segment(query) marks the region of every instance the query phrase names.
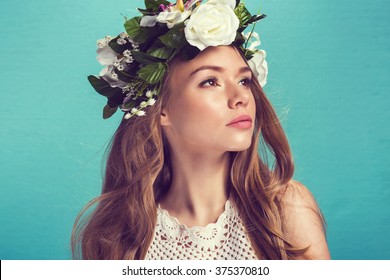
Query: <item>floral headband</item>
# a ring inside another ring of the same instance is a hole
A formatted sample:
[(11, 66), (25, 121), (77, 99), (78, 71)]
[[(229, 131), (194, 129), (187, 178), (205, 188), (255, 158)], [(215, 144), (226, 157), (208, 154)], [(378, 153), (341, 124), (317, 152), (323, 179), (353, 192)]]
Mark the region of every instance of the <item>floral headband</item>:
[(268, 72), (267, 62), (265, 60), (266, 52), (255, 48), (260, 45), (260, 39), (253, 26), (250, 32), (242, 33), (248, 26), (266, 17), (262, 14), (252, 16), (240, 0), (209, 0), (201, 5), (202, 0), (179, 0), (174, 4), (164, 0), (145, 0), (146, 9), (138, 9), (143, 15), (126, 20), (124, 26), (126, 31), (115, 37), (108, 36), (98, 41), (97, 59), (105, 68), (100, 71), (99, 76), (88, 75), (88, 80), (97, 92), (108, 99), (107, 104), (103, 110), (103, 119), (109, 118), (117, 111), (118, 107), (125, 113), (124, 118), (128, 119), (135, 115), (140, 116), (145, 115), (145, 108), (154, 104), (162, 88), (163, 78), (168, 66), (168, 62), (180, 53), (188, 60), (193, 58), (201, 51), (210, 46), (229, 45), (233, 43), (242, 50), (253, 72), (257, 77), (261, 86), (265, 85)]

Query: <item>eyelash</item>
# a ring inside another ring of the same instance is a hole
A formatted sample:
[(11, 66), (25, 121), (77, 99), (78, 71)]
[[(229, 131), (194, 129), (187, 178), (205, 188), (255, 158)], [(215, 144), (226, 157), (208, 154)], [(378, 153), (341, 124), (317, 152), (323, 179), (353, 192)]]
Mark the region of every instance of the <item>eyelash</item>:
[[(201, 87), (208, 87), (219, 86), (218, 81), (216, 77), (212, 77), (203, 81), (198, 85)], [(244, 77), (240, 82), (240, 83), (242, 82), (246, 83), (243, 85), (246, 87), (250, 87), (251, 83), (252, 83), (252, 79), (248, 77)], [(210, 85), (212, 84), (206, 85), (209, 83), (214, 83), (217, 85)]]
[(211, 85), (205, 85), (212, 82), (218, 85), (220, 85), (216, 82), (218, 81), (217, 78), (213, 77), (212, 77), (210, 78), (209, 78), (201, 82), (200, 85), (202, 87), (209, 86), (213, 86)]

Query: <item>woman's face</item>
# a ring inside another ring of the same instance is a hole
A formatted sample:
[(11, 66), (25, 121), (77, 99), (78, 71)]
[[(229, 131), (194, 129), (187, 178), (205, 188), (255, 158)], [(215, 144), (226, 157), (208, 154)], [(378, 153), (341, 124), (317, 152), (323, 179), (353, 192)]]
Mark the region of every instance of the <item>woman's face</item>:
[(247, 149), (251, 143), (254, 128), (256, 108), (254, 98), (250, 87), (252, 76), (252, 72), (236, 49), (230, 46), (208, 47), (192, 60), (179, 63), (173, 70), (171, 82), (171, 98), (168, 106), (162, 109), (161, 124), (168, 140), (172, 147), (180, 147), (186, 150), (198, 150), (203, 151), (212, 150), (224, 152), (229, 151), (241, 151)]

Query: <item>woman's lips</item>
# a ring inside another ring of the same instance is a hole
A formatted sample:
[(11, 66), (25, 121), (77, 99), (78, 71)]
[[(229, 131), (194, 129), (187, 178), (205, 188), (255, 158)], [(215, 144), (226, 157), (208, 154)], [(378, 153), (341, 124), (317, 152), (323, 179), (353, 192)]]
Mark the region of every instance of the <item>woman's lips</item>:
[(243, 115), (235, 118), (230, 122), (227, 125), (227, 126), (237, 128), (241, 128), (245, 129), (253, 127), (252, 126), (252, 118), (248, 115)]

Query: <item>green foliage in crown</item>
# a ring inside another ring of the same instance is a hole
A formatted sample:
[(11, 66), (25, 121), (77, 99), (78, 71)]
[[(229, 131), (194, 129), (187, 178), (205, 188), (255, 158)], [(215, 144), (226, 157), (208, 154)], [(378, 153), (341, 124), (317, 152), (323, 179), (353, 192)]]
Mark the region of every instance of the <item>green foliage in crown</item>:
[[(104, 67), (98, 76), (88, 75), (88, 80), (97, 92), (107, 98), (107, 104), (103, 110), (103, 118), (109, 118), (120, 108), (125, 114), (125, 120), (135, 116), (142, 116), (146, 113), (145, 108), (154, 104), (161, 90), (164, 76), (170, 60), (180, 53), (184, 58), (189, 60), (193, 58), (201, 51), (210, 46), (228, 45), (234, 44), (242, 49), (254, 73), (258, 75), (260, 83), (265, 83), (268, 70), (265, 58), (265, 51), (256, 48), (260, 43), (257, 33), (253, 31), (255, 23), (265, 17), (265, 15), (252, 15), (240, 0), (209, 0), (202, 5), (202, 0), (179, 0), (174, 4), (164, 0), (145, 0), (145, 9), (139, 9), (141, 15), (130, 19), (125, 19), (124, 27), (126, 31), (115, 37), (108, 36), (98, 41), (97, 59)], [(251, 31), (245, 35), (244, 31), (249, 25), (253, 25)], [(211, 19), (213, 23), (213, 27), (208, 26)]]

